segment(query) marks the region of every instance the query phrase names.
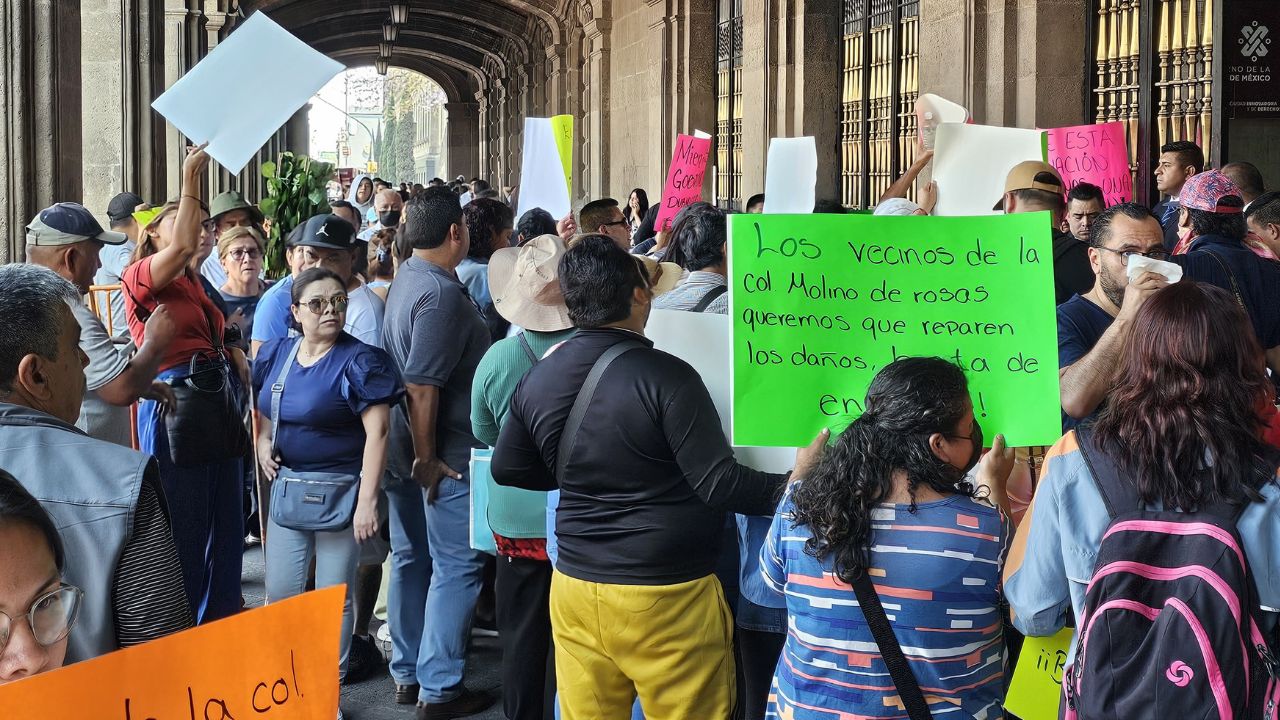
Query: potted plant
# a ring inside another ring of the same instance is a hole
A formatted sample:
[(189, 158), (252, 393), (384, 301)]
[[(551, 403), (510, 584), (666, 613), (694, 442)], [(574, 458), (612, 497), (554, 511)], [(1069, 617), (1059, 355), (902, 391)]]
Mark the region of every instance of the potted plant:
[(329, 211), (326, 186), (333, 176), (334, 168), (332, 164), (315, 160), (305, 155), (283, 152), (277, 162), (263, 162), (262, 173), (267, 182), (267, 197), (261, 201), (260, 208), (268, 220), (267, 243), (264, 265), (267, 277), (278, 278), (289, 272), (285, 255), (285, 238), (297, 226), (313, 215)]

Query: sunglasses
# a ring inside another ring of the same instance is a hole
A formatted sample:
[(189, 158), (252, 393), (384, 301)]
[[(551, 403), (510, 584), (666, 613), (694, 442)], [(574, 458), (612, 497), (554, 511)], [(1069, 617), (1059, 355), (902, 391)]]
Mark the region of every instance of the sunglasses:
[(336, 295), (328, 299), (320, 298), (314, 298), (297, 306), (307, 308), (312, 314), (321, 315), (325, 313), (330, 306), (336, 312), (343, 312), (348, 308), (349, 298), (345, 295)]
[(236, 248), (228, 252), (229, 256), (236, 260), (240, 260), (246, 258), (257, 259), (262, 257), (262, 252), (255, 248)]
[[(46, 647), (65, 639), (76, 622), (84, 593), (79, 588), (68, 584), (61, 584), (58, 588), (40, 596), (31, 605), (25, 617), (37, 642)], [(0, 651), (5, 648), (11, 638), (14, 625), (22, 616), (17, 620), (0, 611)]]

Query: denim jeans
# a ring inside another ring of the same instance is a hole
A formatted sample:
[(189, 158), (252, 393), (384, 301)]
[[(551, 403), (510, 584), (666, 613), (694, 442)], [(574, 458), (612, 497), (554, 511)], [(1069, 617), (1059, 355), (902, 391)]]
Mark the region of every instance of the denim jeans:
[(339, 652), (339, 678), (345, 678), (353, 624), (352, 606), (354, 581), (360, 550), (352, 528), (333, 531), (302, 531), (285, 528), (268, 519), (266, 546), (266, 589), (268, 602), (276, 602), (301, 594), (305, 589), (310, 562), (314, 555), (316, 561), (315, 576), (317, 589), (346, 584), (346, 595), (343, 610)]
[(392, 640), (391, 675), (398, 685), (420, 684), (419, 700), (428, 703), (448, 702), (463, 691), (465, 658), (472, 617), (481, 585), (485, 554), (471, 549), (469, 539), (470, 486), (468, 480), (441, 479), (437, 501), (428, 505), (424, 491), (416, 482), (389, 474), (387, 486), (392, 565), (388, 609)]
[[(156, 457), (188, 599), (197, 623), (203, 623), (237, 614), (241, 608), (241, 575), (244, 537), (243, 492), (243, 458), (238, 458), (200, 466), (178, 467), (172, 463), (164, 420), (155, 401), (144, 400), (139, 403), (138, 424), (140, 449)], [(160, 380), (186, 373), (185, 368), (176, 368), (159, 373)]]

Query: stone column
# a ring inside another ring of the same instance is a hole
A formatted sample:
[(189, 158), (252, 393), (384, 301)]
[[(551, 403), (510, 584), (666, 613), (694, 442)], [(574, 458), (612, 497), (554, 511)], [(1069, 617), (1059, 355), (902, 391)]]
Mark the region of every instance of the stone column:
[(507, 153), (509, 140), (507, 78), (500, 77), (492, 79), (492, 103), (489, 109), (490, 115), (490, 134), (489, 138), (490, 158), (488, 181), (498, 189), (504, 184), (508, 164)]
[(284, 149), (299, 154), (310, 155), (310, 143), (311, 137), (309, 121), (309, 112), (312, 105), (307, 103), (295, 113), (285, 125), (285, 135), (286, 141)]
[[(205, 55), (205, 39), (202, 29), (205, 21), (200, 0), (165, 0), (164, 27), (164, 88), (170, 87)], [(162, 197), (152, 201), (176, 198), (180, 193), (181, 166), (185, 158), (186, 139), (171, 123), (165, 122), (165, 185)]]
[[(822, 162), (822, 158), (839, 159), (840, 137), (839, 114), (833, 110), (840, 107), (841, 91), (839, 83), (842, 47), (841, 25), (842, 15), (840, 4), (817, 0), (795, 0), (794, 36), (788, 40), (793, 46), (794, 68), (790, 68), (794, 81), (794, 124), (786, 128), (786, 132), (774, 131), (768, 135), (814, 136), (818, 155), (820, 159), (816, 187), (816, 197), (820, 199), (840, 199), (840, 169), (837, 162)], [(759, 165), (755, 165), (751, 155), (745, 159), (745, 169), (764, 168), (769, 137), (759, 149)], [(761, 173), (756, 186), (744, 182), (744, 202), (751, 193), (764, 191), (764, 177)]]
[(80, 20), (79, 3), (72, 0), (0, 0), (0, 24), (7, 34), (0, 62), (0, 146), (6, 149), (0, 160), (0, 251), (0, 262), (20, 260), (25, 252), (25, 226), (40, 209), (57, 201), (80, 201), (82, 196), (81, 177)]
[(1086, 0), (1056, 0), (1047, 3), (1028, 0), (933, 0), (921, 4), (920, 39), (920, 91), (935, 92), (966, 106), (978, 123), (1028, 128), (1074, 125), (1085, 121), (1086, 72), (1091, 66), (1084, 54), (1087, 44), (1085, 28), (1090, 5)]
[[(778, 25), (790, 25), (772, 17), (774, 0), (744, 0), (742, 7), (742, 104), (741, 163), (738, 169), (742, 176), (740, 201), (744, 204), (750, 195), (763, 191), (766, 153), (769, 139), (776, 132), (786, 132), (796, 99), (794, 95), (797, 91), (788, 80), (793, 67), (780, 67), (778, 59), (788, 38)], [(714, 48), (717, 35), (708, 32), (707, 42)], [(709, 27), (716, 27), (714, 14)], [(713, 55), (712, 64), (719, 60)]]
[(490, 111), (488, 98), (486, 90), (480, 90), (475, 96), (477, 101), (478, 149), (478, 163), (470, 170), (459, 169), (460, 174), (466, 175), (468, 180), (472, 177), (488, 177), (490, 173), (490, 160), (489, 156), (490, 140)]
[(568, 49), (565, 44), (546, 46), (546, 76), (543, 112), (548, 116), (569, 112), (569, 103), (570, 83), (568, 69)]
[(81, 7), (82, 25), (81, 42), (83, 142), (82, 170), (85, 205), (105, 220), (106, 203), (117, 193), (128, 189), (155, 204), (164, 201), (164, 120), (149, 107), (162, 90), (163, 76), (162, 40), (164, 31), (162, 3), (157, 0), (83, 0)]
[(480, 151), (480, 123), (479, 102), (446, 102), (445, 107), (447, 114), (446, 137), (446, 152), (443, 164), (444, 170), (436, 173), (449, 181), (461, 173), (469, 177), (479, 169)]
[(657, 86), (654, 90), (654, 101), (648, 105), (647, 142), (649, 157), (647, 164), (650, 171), (647, 176), (634, 178), (638, 184), (649, 189), (651, 203), (657, 203), (665, 180), (665, 171), (670, 158), (672, 143), (676, 133), (675, 126), (684, 101), (683, 93), (675, 91), (680, 85), (679, 71), (683, 69), (680, 60), (682, 43), (678, 42), (679, 28), (688, 23), (688, 18), (676, 13), (669, 14), (669, 8), (664, 6), (661, 13), (648, 27), (648, 44), (652, 47), (661, 48)]
[[(592, 17), (584, 25), (587, 56), (588, 90), (586, 98), (588, 109), (584, 118), (589, 140), (587, 155), (581, 161), (584, 166), (584, 194), (593, 199), (606, 196), (610, 193), (608, 168), (609, 164), (609, 127), (610, 119), (609, 76), (609, 20)], [(582, 6), (587, 14), (592, 4), (587, 3)]]

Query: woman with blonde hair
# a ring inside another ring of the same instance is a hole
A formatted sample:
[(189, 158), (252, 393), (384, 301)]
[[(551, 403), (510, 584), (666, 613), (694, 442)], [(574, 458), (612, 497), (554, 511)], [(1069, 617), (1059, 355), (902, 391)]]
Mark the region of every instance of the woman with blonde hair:
[(253, 324), (253, 316), (259, 301), (268, 286), (261, 278), (265, 245), (264, 237), (256, 228), (243, 226), (232, 228), (223, 233), (217, 243), (218, 256), (228, 280), (219, 289), (219, 294), (228, 307), (227, 325), (238, 329), (241, 338), (231, 344), (247, 353), (250, 346), (249, 339)]
[(176, 326), (175, 336), (160, 364), (159, 380), (171, 385), (177, 405), (163, 410), (155, 401), (143, 400), (138, 407), (138, 427), (141, 450), (157, 458), (188, 598), (198, 623), (214, 620), (239, 612), (241, 604), (240, 581), (244, 532), (241, 503), (242, 461), (251, 446), (244, 422), (242, 376), (230, 370), (233, 351), (225, 347), (225, 317), (199, 279), (198, 264), (212, 247), (207, 209), (199, 196), (209, 157), (202, 146), (190, 149), (182, 168), (181, 198), (167, 205), (147, 226), (132, 261), (121, 277), (131, 338), (140, 346), (145, 340), (146, 319), (163, 305)]

